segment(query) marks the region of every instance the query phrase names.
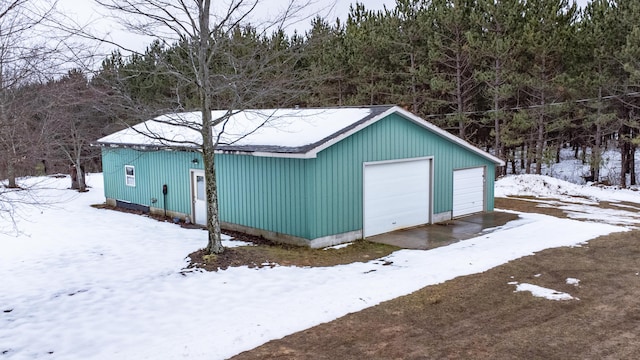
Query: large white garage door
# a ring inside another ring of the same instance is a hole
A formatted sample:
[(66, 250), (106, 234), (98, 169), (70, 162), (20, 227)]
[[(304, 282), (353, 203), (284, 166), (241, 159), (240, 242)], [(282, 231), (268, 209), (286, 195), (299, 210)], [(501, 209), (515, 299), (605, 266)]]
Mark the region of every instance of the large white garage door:
[(454, 170), (453, 183), (453, 209), (452, 214), (453, 218), (484, 211), (485, 206), (484, 201), (485, 197), (484, 190), (484, 167), (459, 170)]
[(408, 161), (375, 163), (365, 164), (364, 169), (364, 227), (363, 231), (364, 237), (371, 236), (403, 228), (429, 223), (430, 201), (430, 175), (431, 159), (418, 159)]

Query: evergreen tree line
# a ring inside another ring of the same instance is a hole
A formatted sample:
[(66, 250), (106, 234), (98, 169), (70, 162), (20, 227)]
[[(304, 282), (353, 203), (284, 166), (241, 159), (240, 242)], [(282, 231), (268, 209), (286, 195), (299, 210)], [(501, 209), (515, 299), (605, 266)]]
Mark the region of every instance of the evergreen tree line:
[[(584, 176), (598, 180), (603, 150), (616, 146), (622, 154), (622, 174), (615, 181), (622, 185), (635, 184), (634, 155), (640, 139), (640, 97), (640, 3), (636, 0), (593, 0), (583, 10), (567, 0), (397, 0), (394, 8), (374, 12), (361, 3), (353, 5), (346, 21), (330, 22), (321, 18), (312, 19), (310, 30), (303, 34), (261, 33), (249, 25), (239, 25), (232, 33), (216, 37), (218, 52), (210, 66), (212, 82), (230, 84), (252, 92), (252, 104), (243, 103), (227, 85), (211, 99), (216, 107), (222, 109), (237, 108), (308, 107), (397, 104), (505, 160), (511, 173), (542, 173), (542, 164), (556, 161), (561, 148), (569, 146), (575, 150), (575, 155), (591, 165), (591, 173)], [(198, 93), (183, 66), (193, 40), (186, 38), (178, 43), (166, 44), (159, 40), (150, 44), (144, 53), (126, 56), (116, 51), (105, 59), (97, 73), (86, 80), (93, 97), (101, 106), (73, 105), (88, 111), (105, 110), (90, 120), (103, 135), (111, 131), (122, 121), (134, 123), (154, 114), (197, 109)], [(269, 92), (274, 87), (285, 87), (291, 91)], [(70, 74), (62, 83), (69, 82), (81, 74)]]

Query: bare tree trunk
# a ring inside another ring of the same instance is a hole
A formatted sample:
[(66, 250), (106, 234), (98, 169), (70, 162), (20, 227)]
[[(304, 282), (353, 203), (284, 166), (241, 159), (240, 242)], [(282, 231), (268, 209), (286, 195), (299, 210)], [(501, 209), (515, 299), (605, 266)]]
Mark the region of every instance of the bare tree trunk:
[[(16, 177), (17, 176), (16, 171), (16, 166), (18, 162), (18, 156), (14, 143), (11, 146), (11, 152), (8, 157), (7, 161), (8, 165), (7, 171), (8, 175), (8, 188), (18, 188)], [(11, 141), (13, 140), (8, 140)]]
[(81, 192), (87, 192), (85, 177), (84, 167), (81, 162), (80, 155), (82, 154), (78, 153), (76, 157), (76, 167), (78, 191)]
[(74, 165), (70, 165), (69, 169), (71, 181), (71, 189), (79, 189), (78, 180), (78, 171), (76, 166)]
[(219, 212), (215, 163), (215, 146), (213, 133), (212, 108), (211, 98), (212, 96), (212, 87), (208, 61), (208, 55), (211, 50), (210, 25), (210, 8), (211, 0), (199, 0), (199, 10), (200, 38), (198, 44), (198, 70), (199, 80), (200, 102), (202, 114), (202, 146), (206, 183), (207, 215), (208, 244), (205, 251), (209, 254), (221, 254), (224, 250), (222, 243), (219, 216)]
[(620, 181), (620, 185), (622, 188), (626, 188), (626, 176), (629, 171), (628, 167), (629, 163), (628, 160), (628, 156), (629, 150), (628, 152), (629, 143), (623, 138), (627, 136), (626, 131), (626, 125), (622, 132), (621, 140), (622, 142), (620, 146), (621, 156), (621, 162)]
[(87, 190), (85, 178), (85, 173), (81, 166), (80, 169), (78, 172), (78, 191), (82, 192), (86, 192)]
[(459, 118), (459, 137), (465, 140), (466, 134), (466, 124), (464, 120), (464, 105), (463, 100), (462, 77), (462, 71), (461, 56), (459, 50), (456, 54), (456, 94), (457, 110)]
[(532, 145), (528, 142), (526, 149), (526, 164), (525, 173), (527, 174), (531, 174), (532, 164), (534, 154), (531, 153), (533, 153), (532, 149)]
[(71, 165), (71, 189), (77, 190), (80, 192), (85, 192), (87, 191), (84, 171), (81, 166)]
[(602, 127), (601, 123), (602, 109), (602, 87), (598, 87), (598, 102), (597, 115), (595, 136), (594, 143), (594, 147), (592, 150), (591, 173), (593, 177), (593, 181), (599, 182), (600, 178), (601, 155), (602, 153)]
[(594, 147), (592, 150), (591, 171), (591, 175), (593, 176), (593, 181), (598, 182), (600, 181), (600, 170), (602, 154), (602, 147), (601, 143), (602, 135), (602, 127), (598, 122), (596, 125), (596, 131), (595, 136)]
[[(543, 160), (543, 156), (545, 139), (544, 107), (538, 119), (537, 130), (537, 134), (535, 150), (535, 158), (536, 164), (535, 173), (539, 175), (541, 174), (541, 169)], [(544, 105), (544, 98), (543, 100), (543, 107)]]
[(412, 48), (412, 52), (410, 54), (410, 62), (412, 78), (412, 106), (413, 112), (417, 114), (418, 112), (418, 104), (417, 87), (416, 72), (415, 59), (415, 55)]
[(375, 84), (374, 79), (374, 75), (372, 70), (370, 80), (370, 105), (374, 105), (374, 94), (375, 96), (374, 88)]
[(636, 148), (635, 144), (630, 146), (629, 159), (629, 163), (630, 181), (630, 185), (632, 186), (636, 185), (636, 181), (635, 162), (635, 156)]
[[(15, 165), (15, 147), (11, 143), (11, 139), (7, 138), (11, 137), (7, 134), (0, 134), (0, 139), (3, 143), (6, 142), (7, 150), (11, 152), (4, 155), (6, 163), (6, 173), (8, 180), (8, 188), (17, 188)], [(2, 73), (0, 72), (0, 129), (1, 131), (3, 126), (8, 129), (9, 127), (9, 121), (4, 102), (4, 98), (1, 86)], [(1, 61), (0, 63), (0, 70), (2, 70)], [(7, 139), (4, 139), (5, 136)]]
[(13, 163), (12, 159), (8, 159), (7, 166), (7, 171), (8, 183), (7, 187), (10, 188), (16, 188), (19, 186), (17, 186), (15, 170), (14, 161)]
[[(219, 254), (225, 251), (221, 240), (221, 231), (219, 217), (219, 210), (217, 186), (215, 165), (215, 154), (212, 147), (204, 152), (203, 151), (204, 164), (206, 169), (205, 173), (208, 177), (206, 183), (207, 205), (207, 218), (208, 244), (205, 251), (209, 254)], [(212, 181), (208, 179), (215, 179)]]
[[(494, 145), (495, 157), (502, 158), (504, 153), (504, 149), (502, 148), (501, 135), (501, 124), (499, 111), (500, 111), (500, 99), (498, 91), (495, 89), (493, 96), (494, 124)], [(495, 65), (496, 77), (494, 81), (494, 88), (498, 89), (501, 83), (501, 63), (500, 59), (496, 58), (495, 61)], [(496, 167), (496, 176), (504, 174), (506, 168), (500, 167)]]
[(521, 145), (520, 154), (520, 169), (521, 171), (525, 169), (526, 153), (526, 142)]

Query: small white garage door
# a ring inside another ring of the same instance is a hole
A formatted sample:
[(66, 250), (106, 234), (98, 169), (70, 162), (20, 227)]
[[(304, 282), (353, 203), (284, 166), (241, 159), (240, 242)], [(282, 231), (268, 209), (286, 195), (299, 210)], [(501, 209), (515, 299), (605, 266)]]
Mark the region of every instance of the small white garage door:
[(363, 233), (364, 237), (371, 236), (403, 228), (429, 223), (430, 203), (430, 176), (431, 159), (417, 159), (407, 161), (372, 163), (365, 164), (364, 169), (363, 199), (364, 203), (364, 225)]
[(453, 207), (452, 216), (454, 218), (470, 214), (477, 213), (484, 211), (485, 207), (484, 201), (485, 197), (484, 190), (484, 167), (473, 168), (460, 170), (454, 170), (453, 183)]

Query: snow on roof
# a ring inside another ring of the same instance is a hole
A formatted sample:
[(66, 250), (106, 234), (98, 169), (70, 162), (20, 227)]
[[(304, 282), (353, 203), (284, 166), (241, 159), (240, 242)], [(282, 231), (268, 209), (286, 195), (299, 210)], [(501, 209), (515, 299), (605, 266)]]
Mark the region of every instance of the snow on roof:
[[(302, 148), (319, 143), (340, 133), (358, 123), (391, 107), (391, 106), (378, 107), (313, 108), (295, 109), (279, 109), (245, 110), (228, 115), (228, 111), (218, 110), (212, 112), (212, 118), (223, 120), (213, 128), (214, 136), (220, 136), (218, 149), (223, 150), (263, 150), (279, 152), (299, 152)], [(202, 125), (201, 112), (182, 113), (163, 115), (99, 139), (98, 143), (109, 144), (149, 146), (179, 146), (194, 147), (201, 144), (202, 138), (198, 129)]]
[[(407, 119), (499, 165), (505, 165), (502, 160), (445, 131), (400, 107), (391, 105), (326, 108), (310, 108), (246, 110), (230, 113), (224, 110), (212, 111), (212, 118), (221, 120), (213, 129), (214, 136), (219, 137), (217, 151), (246, 152), (260, 155), (277, 156), (294, 156), (306, 158), (315, 158), (318, 152), (383, 118), (392, 113), (397, 113)], [(201, 144), (202, 138), (199, 130), (202, 122), (200, 111), (163, 115), (99, 139), (97, 143), (104, 145), (160, 148), (165, 147), (197, 147)]]

